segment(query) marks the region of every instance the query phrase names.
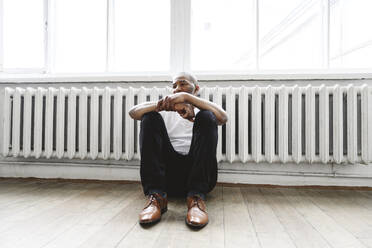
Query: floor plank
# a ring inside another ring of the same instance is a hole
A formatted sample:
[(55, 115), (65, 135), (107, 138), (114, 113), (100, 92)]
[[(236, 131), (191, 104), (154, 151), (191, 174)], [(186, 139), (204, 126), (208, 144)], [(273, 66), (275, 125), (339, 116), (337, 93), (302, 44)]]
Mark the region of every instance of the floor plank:
[(7, 240), (1, 244), (5, 247), (22, 247), (27, 245), (29, 247), (41, 247), (51, 239), (52, 239), (66, 228), (66, 226), (76, 224), (78, 220), (95, 207), (99, 198), (107, 194), (107, 185), (96, 184), (95, 187), (89, 189), (64, 202), (49, 210), (31, 218), (23, 222), (21, 228), (12, 228), (9, 230), (5, 231), (0, 234), (0, 240), (2, 239)]
[(342, 198), (345, 199), (344, 204), (351, 205), (357, 205), (368, 210), (366, 213), (368, 214), (372, 214), (371, 209), (372, 211), (372, 198), (368, 197), (369, 196), (365, 194), (364, 195), (365, 191), (353, 190), (336, 190), (335, 193)]
[(73, 225), (69, 228), (68, 228), (54, 239), (47, 243), (44, 248), (72, 247), (76, 247), (80, 245), (101, 229), (102, 229), (105, 224), (112, 218), (130, 201), (127, 200), (131, 198), (137, 193), (138, 189), (138, 184), (130, 184), (128, 185), (114, 185), (115, 189), (112, 195), (107, 195), (108, 199), (98, 208), (90, 213), (85, 215), (76, 225)]
[(251, 247), (253, 248), (260, 247), (257, 235), (254, 229), (251, 217), (244, 202), (243, 196), (239, 187), (223, 187), (223, 197), (224, 219), (224, 227), (225, 243), (225, 247)]
[(324, 212), (335, 220), (340, 225), (345, 227), (351, 234), (360, 239), (372, 237), (372, 226), (368, 223), (372, 223), (370, 219), (365, 212), (369, 211), (350, 201), (348, 198), (340, 197), (335, 190), (314, 190), (310, 189), (305, 191), (307, 195), (309, 195), (313, 202), (315, 202)]
[(138, 214), (141, 208), (143, 198), (143, 194), (138, 185), (138, 189), (136, 193), (127, 198), (126, 202), (122, 206), (121, 210), (114, 216), (100, 229), (91, 236), (82, 244), (77, 247), (84, 248), (91, 248), (98, 247), (96, 248), (107, 247), (113, 247), (117, 246), (120, 242), (131, 229), (134, 228), (138, 221)]
[(249, 247), (259, 248), (274, 247), (326, 247), (347, 248), (372, 247), (372, 195), (370, 191), (362, 190), (338, 190), (319, 188), (297, 188), (245, 186), (227, 186), (218, 185), (207, 197), (206, 203), (209, 216), (209, 223), (205, 228), (198, 230), (189, 228), (185, 223), (187, 208), (185, 198), (169, 198), (168, 209), (158, 224), (145, 228), (138, 224), (138, 216), (146, 200), (143, 194), (141, 184), (91, 181), (81, 182), (76, 181), (31, 179), (0, 179), (0, 248), (21, 247), (34, 248), (97, 247), (101, 248), (148, 247)]
[(279, 189), (283, 194), (290, 202), (295, 209), (315, 228), (332, 247), (338, 247), (342, 248), (347, 247), (366, 247), (347, 230), (346, 227), (341, 225), (337, 222), (325, 212), (313, 201), (314, 199), (310, 197), (305, 193), (306, 189), (284, 188)]
[(21, 201), (25, 201), (25, 197), (26, 199), (31, 193), (35, 193), (39, 190), (45, 189), (45, 184), (46, 186), (47, 182), (34, 181), (31, 181), (27, 182), (20, 182), (20, 185), (14, 184), (15, 183), (9, 184), (1, 185), (0, 190), (0, 210), (4, 209), (8, 209), (8, 206)]
[(194, 233), (190, 232), (190, 230), (186, 227), (185, 220), (186, 212), (187, 214), (186, 202), (184, 198), (169, 198), (168, 209), (166, 215), (168, 215), (164, 223), (165, 224), (155, 242), (153, 247), (159, 248), (168, 247), (189, 247), (190, 243), (190, 239)]
[(8, 209), (11, 210), (7, 215), (0, 218), (2, 225), (0, 225), (0, 233), (10, 229), (10, 228), (19, 226), (28, 223), (33, 222), (32, 218), (39, 218), (38, 216), (42, 217), (43, 214), (49, 210), (70, 199), (87, 190), (88, 185), (81, 185), (77, 186), (70, 183), (66, 183), (64, 184), (58, 184), (59, 187), (48, 186), (48, 189), (46, 190), (46, 194), (41, 194), (34, 197), (31, 202), (33, 204), (27, 205), (25, 203), (25, 207), (20, 209), (17, 211), (14, 209)]
[(321, 234), (314, 229), (313, 226), (306, 221), (301, 214), (300, 214), (290, 205), (288, 201), (278, 189), (272, 188), (261, 188), (260, 190), (274, 211), (275, 215), (276, 215), (280, 222), (284, 227), (286, 231), (291, 237), (296, 246), (305, 248), (310, 247), (316, 247), (320, 248), (323, 247), (327, 248), (331, 247), (327, 242), (321, 235)]
[(278, 219), (270, 206), (267, 202), (265, 198), (261, 193), (257, 187), (241, 187), (245, 202), (249, 212), (252, 217), (253, 224), (259, 240), (261, 247), (285, 247), (289, 248), (291, 247), (295, 247), (295, 244)]

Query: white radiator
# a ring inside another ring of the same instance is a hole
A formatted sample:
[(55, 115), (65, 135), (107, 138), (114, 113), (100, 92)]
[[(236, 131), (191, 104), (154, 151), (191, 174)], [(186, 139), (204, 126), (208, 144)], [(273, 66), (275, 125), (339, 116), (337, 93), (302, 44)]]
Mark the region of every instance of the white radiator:
[[(372, 87), (351, 85), (345, 86), (296, 86), (273, 87), (203, 87), (199, 96), (215, 102), (223, 107), (228, 114), (229, 120), (226, 125), (218, 127), (219, 140), (217, 150), (217, 161), (240, 162), (274, 162), (369, 163), (372, 159)], [(28, 157), (98, 159), (110, 159), (123, 160), (139, 159), (139, 121), (132, 120), (128, 114), (129, 109), (135, 104), (150, 100), (153, 101), (172, 92), (170, 88), (95, 88), (29, 88), (5, 88), (3, 120), (3, 156)]]

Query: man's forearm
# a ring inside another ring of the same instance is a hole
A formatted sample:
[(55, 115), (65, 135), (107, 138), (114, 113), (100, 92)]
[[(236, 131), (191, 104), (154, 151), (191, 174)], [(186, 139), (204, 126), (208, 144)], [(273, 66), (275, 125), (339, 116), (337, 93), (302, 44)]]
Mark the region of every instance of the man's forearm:
[(129, 114), (133, 119), (137, 120), (141, 120), (143, 115), (146, 113), (156, 110), (157, 102), (146, 102), (134, 106), (130, 109)]
[[(208, 110), (212, 112), (213, 112), (216, 117), (218, 125), (222, 125), (226, 123), (228, 119), (225, 111), (218, 105), (212, 102), (206, 100), (187, 93), (182, 94), (182, 95), (184, 103), (188, 103), (200, 109), (204, 110)], [(137, 120), (141, 120), (143, 114), (153, 111), (159, 111), (159, 109), (157, 109), (158, 105), (158, 101), (154, 102), (147, 102), (139, 104), (134, 106), (130, 109), (129, 114), (133, 119)], [(166, 110), (169, 111), (176, 111), (173, 109), (171, 110)], [(161, 108), (160, 106), (160, 110), (165, 110)]]
[(218, 125), (222, 125), (226, 123), (228, 119), (225, 111), (218, 105), (214, 103), (201, 98), (195, 96), (190, 94), (186, 94), (186, 98), (185, 100), (189, 103), (200, 109), (204, 110), (208, 110), (212, 112), (213, 112), (217, 119)]

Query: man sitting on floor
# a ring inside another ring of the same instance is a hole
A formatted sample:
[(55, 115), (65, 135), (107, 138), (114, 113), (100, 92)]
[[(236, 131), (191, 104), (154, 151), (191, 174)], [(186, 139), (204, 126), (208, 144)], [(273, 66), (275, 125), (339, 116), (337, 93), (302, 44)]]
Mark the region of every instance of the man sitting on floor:
[(167, 196), (187, 196), (187, 205), (188, 209), (185, 221), (191, 227), (204, 227), (208, 222), (208, 215), (206, 211), (205, 198), (207, 193), (215, 187), (217, 179), (217, 168), (216, 151), (218, 135), (217, 130), (217, 125), (224, 125), (227, 121), (227, 115), (221, 107), (212, 102), (197, 97), (199, 88), (196, 78), (188, 73), (179, 73), (173, 80), (173, 94), (164, 97), (158, 101), (141, 103), (135, 106), (130, 110), (129, 115), (136, 120), (141, 120), (140, 139), (140, 148), (141, 158), (140, 175), (144, 193), (148, 198), (144, 208), (138, 217), (141, 224), (152, 223), (159, 221), (162, 215), (167, 209)]

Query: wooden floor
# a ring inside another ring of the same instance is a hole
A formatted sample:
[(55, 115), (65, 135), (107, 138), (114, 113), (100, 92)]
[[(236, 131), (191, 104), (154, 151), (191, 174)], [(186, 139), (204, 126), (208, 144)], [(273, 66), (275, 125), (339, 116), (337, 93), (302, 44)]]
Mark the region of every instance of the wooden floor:
[(118, 247), (285, 247), (372, 247), (372, 191), (362, 190), (341, 190), (317, 188), (284, 188), (241, 186), (218, 186), (207, 196), (207, 207), (210, 218), (209, 224), (203, 229), (196, 231), (185, 226), (186, 203), (184, 198), (170, 198), (167, 212), (163, 216), (161, 222), (149, 228), (144, 228), (138, 225), (138, 214), (145, 202), (140, 183), (80, 182), (55, 180), (21, 179), (0, 179), (0, 248), (41, 247), (45, 248), (60, 247), (66, 248), (73, 247), (99, 248)]

